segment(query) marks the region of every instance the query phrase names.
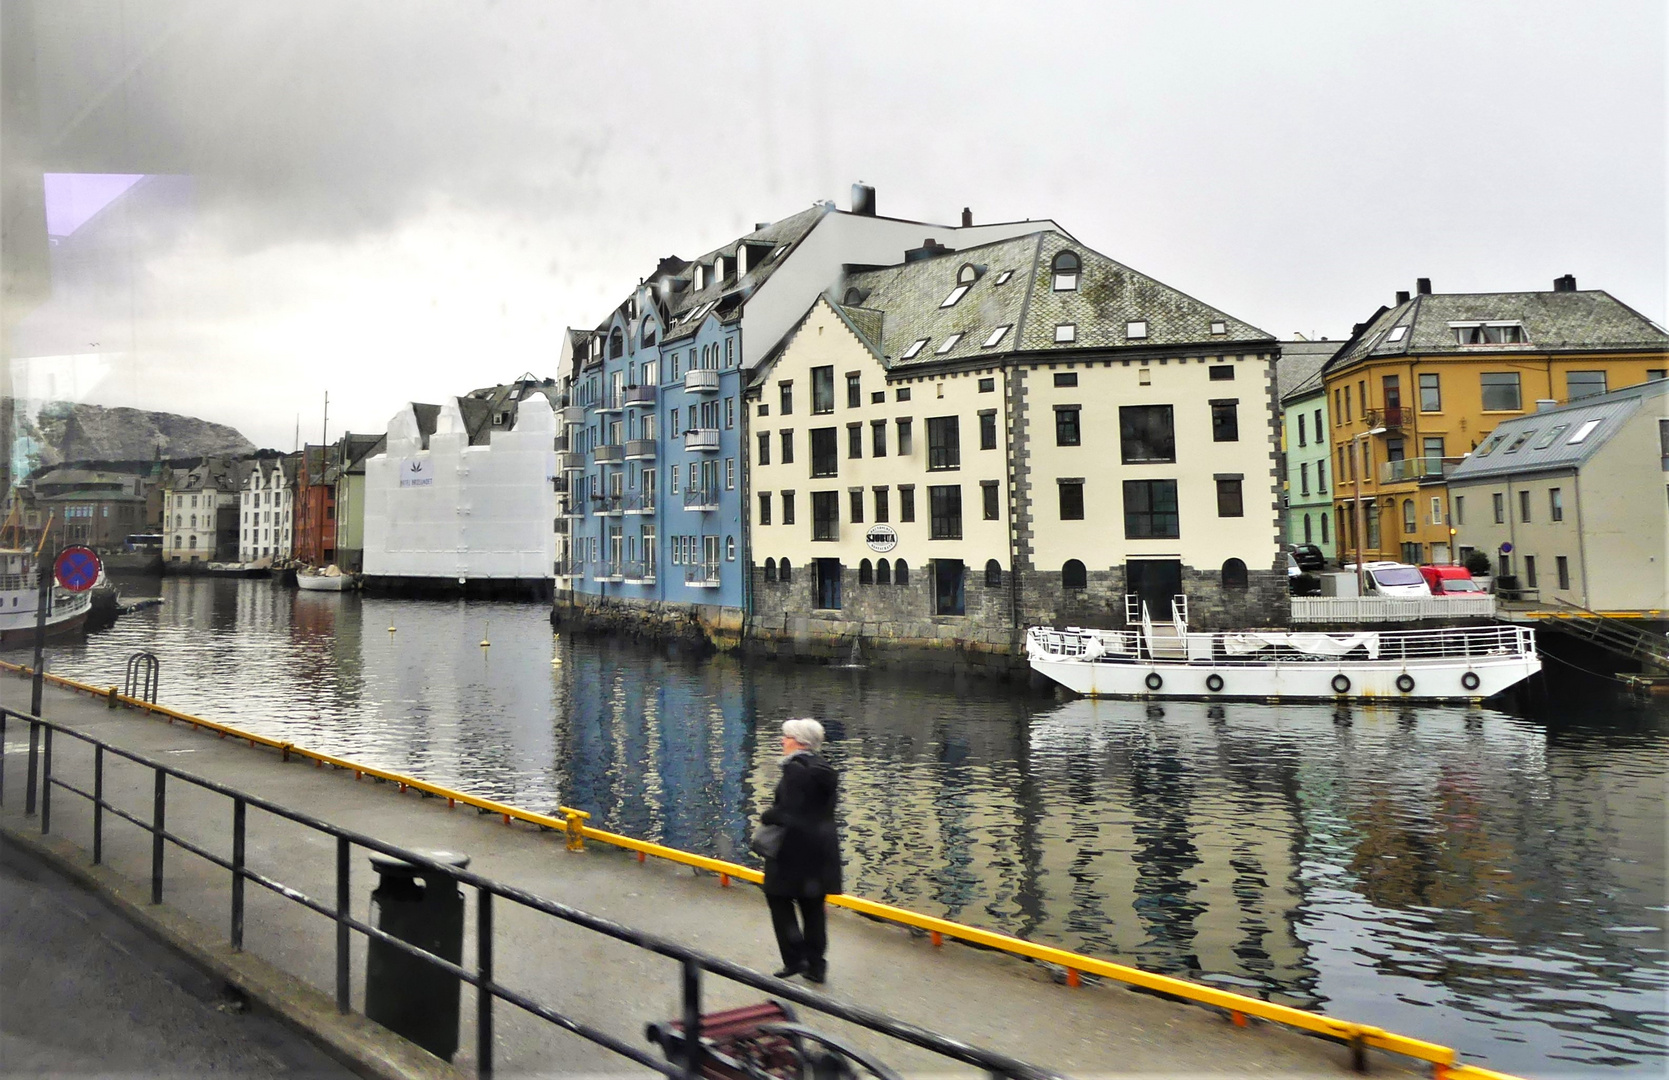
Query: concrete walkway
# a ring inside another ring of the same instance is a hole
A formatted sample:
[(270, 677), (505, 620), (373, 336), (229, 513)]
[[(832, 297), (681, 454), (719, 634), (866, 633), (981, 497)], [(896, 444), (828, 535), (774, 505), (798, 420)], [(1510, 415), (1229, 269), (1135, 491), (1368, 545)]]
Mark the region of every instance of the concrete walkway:
[[(282, 762), (278, 754), (48, 686), (43, 715), (123, 748), (396, 844), (468, 853), (479, 873), (768, 973), (778, 965), (763, 898), (751, 885), (721, 888), (716, 877), (593, 844), (583, 853), (567, 852), (560, 833), (546, 833), (370, 781), (355, 782), (352, 773)], [(830, 909), (830, 994), (1060, 1072), (1341, 1076), (1349, 1072), (1346, 1048), (1271, 1026), (1234, 1027), (1216, 1013), (1112, 986), (1065, 987), (1042, 965), (954, 944), (938, 948), (900, 928)], [(673, 962), (502, 902), (495, 906), (497, 979), (543, 1003), (642, 1046), (644, 1023), (679, 1014), (678, 971)], [(325, 992), (334, 992), (334, 932), (329, 921), (252, 884), (248, 888), (246, 952)], [(496, 1067), (502, 1076), (640, 1072), (631, 1062), (499, 1002), (495, 1027)], [(334, 901), (334, 840), (251, 809), (248, 825), (248, 865), (320, 901)], [(204, 938), (223, 944), (229, 928), (229, 874), (170, 844), (163, 907), (197, 923)], [(229, 858), (232, 809), (228, 799), (176, 782), (168, 785), (168, 830)], [(881, 1060), (909, 1073), (968, 1073), (953, 1062), (804, 1011), (801, 1019), (873, 1050)], [(149, 881), (150, 836), (106, 813), (103, 859), (111, 871), (135, 883)], [(14, 722), (6, 734), (4, 826), (39, 833), (39, 819), (22, 816), (27, 732)], [(153, 773), (107, 757), (105, 797), (142, 820), (151, 817)], [(52, 835), (91, 847), (91, 810), (84, 800), (60, 790), (52, 798)], [(61, 736), (54, 743), (54, 775), (90, 790), (93, 752)], [(703, 983), (707, 1010), (757, 1001), (760, 993), (710, 976)], [(375, 879), (363, 850), (354, 851), (352, 909), (364, 919)], [(458, 1066), (472, 1068), (474, 997), (466, 989)], [(353, 1004), (362, 1008), (365, 940), (354, 935)], [(27, 683), (3, 677), (0, 692), (13, 708), (27, 703)], [(468, 967), (474, 958), (472, 897), (464, 955)], [(1404, 1064), (1376, 1059), (1376, 1073)]]

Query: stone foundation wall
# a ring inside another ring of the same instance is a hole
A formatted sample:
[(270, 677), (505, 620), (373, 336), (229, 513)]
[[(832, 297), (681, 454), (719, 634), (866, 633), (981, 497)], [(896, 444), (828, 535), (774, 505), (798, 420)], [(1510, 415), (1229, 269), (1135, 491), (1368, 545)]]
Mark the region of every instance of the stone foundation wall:
[(558, 592), (553, 607), (552, 624), (558, 628), (584, 630), (647, 640), (676, 642), (724, 651), (736, 649), (742, 644), (744, 619), (741, 608), (600, 596), (563, 590)]

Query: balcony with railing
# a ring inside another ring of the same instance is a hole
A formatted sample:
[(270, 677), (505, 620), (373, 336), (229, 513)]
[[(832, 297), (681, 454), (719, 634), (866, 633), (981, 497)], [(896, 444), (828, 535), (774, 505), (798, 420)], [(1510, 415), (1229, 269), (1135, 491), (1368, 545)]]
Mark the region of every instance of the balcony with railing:
[(617, 394), (605, 391), (593, 406), (593, 412), (598, 413), (611, 413), (624, 411), (624, 394)]
[(624, 458), (628, 460), (654, 460), (657, 455), (657, 441), (653, 439), (630, 439), (625, 443)]
[(654, 563), (640, 560), (626, 563), (624, 567), (623, 580), (625, 584), (653, 584), (656, 580), (656, 567)]
[(558, 452), (566, 452), (571, 449), (569, 436), (566, 433), (555, 435), (553, 449)]
[(687, 567), (685, 573), (685, 583), (687, 587), (702, 588), (718, 588), (720, 584), (720, 576), (719, 565), (715, 562)]
[(566, 405), (557, 411), (558, 420), (564, 424), (583, 424), (587, 417), (587, 408), (582, 405)]
[(612, 560), (602, 560), (593, 568), (592, 579), (598, 582), (616, 582), (623, 581), (623, 566), (620, 562)]
[(651, 384), (648, 385), (635, 385), (626, 387), (624, 393), (624, 404), (628, 407), (650, 407), (654, 405), (656, 400), (656, 387)]
[(720, 448), (720, 431), (716, 428), (695, 428), (684, 433), (684, 447), (686, 451), (699, 452), (717, 452)]
[(717, 510), (719, 506), (719, 492), (715, 489), (697, 487), (687, 489), (684, 493), (684, 506), (686, 510), (708, 512)]
[(568, 518), (559, 516), (554, 519), (554, 533), (557, 535), (567, 535), (570, 533), (571, 523)]
[(687, 372), (684, 377), (684, 388), (687, 392), (698, 393), (716, 393), (719, 389), (719, 371), (710, 369), (694, 369)]
[(653, 492), (634, 491), (624, 494), (624, 513), (629, 515), (634, 514), (651, 514), (655, 512), (656, 506), (656, 500)]
[(624, 459), (624, 446), (620, 444), (602, 444), (595, 447), (593, 453), (594, 458), (598, 464), (618, 464)]
[(1379, 484), (1387, 484), (1402, 482), (1440, 480), (1453, 472), (1462, 459), (1457, 458), (1429, 456), (1410, 458), (1380, 463)]
[(583, 472), (586, 467), (584, 455), (578, 452), (562, 452), (557, 455), (558, 468), (565, 472)]
[(593, 512), (600, 515), (617, 516), (624, 512), (624, 497), (620, 494), (600, 494), (592, 496)]
[(1381, 409), (1368, 409), (1364, 411), (1363, 418), (1370, 429), (1383, 427), (1388, 430), (1400, 430), (1404, 423), (1404, 408), (1400, 406), (1388, 406)]

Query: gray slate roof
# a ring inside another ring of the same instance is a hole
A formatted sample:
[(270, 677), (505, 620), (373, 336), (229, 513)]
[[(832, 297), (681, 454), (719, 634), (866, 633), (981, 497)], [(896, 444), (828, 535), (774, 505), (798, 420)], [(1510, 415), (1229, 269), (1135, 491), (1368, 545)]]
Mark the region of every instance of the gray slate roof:
[[(1331, 371), (1361, 359), (1410, 355), (1475, 355), (1506, 352), (1523, 353), (1669, 349), (1669, 333), (1602, 290), (1587, 291), (1420, 295), (1379, 315), (1347, 351), (1327, 365)], [(1450, 322), (1521, 322), (1528, 342), (1521, 344), (1460, 345)], [(1407, 328), (1398, 341), (1389, 340), (1398, 326)]]
[(1296, 394), (1307, 394), (1322, 389), (1321, 372), (1329, 359), (1339, 350), (1343, 343), (1338, 341), (1300, 341), (1281, 342), (1281, 354), (1276, 367), (1277, 397), (1283, 401)]
[[(1480, 442), (1478, 449), (1465, 458), (1450, 477), (1451, 484), (1502, 476), (1576, 468), (1595, 454), (1641, 408), (1654, 409), (1661, 416), (1669, 416), (1669, 380), (1655, 380), (1588, 398), (1572, 404), (1504, 421)], [(1570, 442), (1589, 421), (1599, 422), (1579, 443)]]
[[(1063, 233), (1052, 229), (883, 268), (849, 274), (829, 297), (851, 314), (855, 309), (875, 313), (862, 318), (880, 320), (879, 350), (887, 368), (901, 368), (994, 357), (1024, 350), (1068, 353), (1186, 345), (1208, 348), (1274, 345), (1273, 336), (1094, 251)], [(1052, 260), (1061, 251), (1075, 252), (1082, 264), (1077, 289), (1056, 292), (1052, 286)], [(949, 308), (941, 306), (956, 287), (961, 269), (971, 264), (978, 276), (968, 292)], [(1056, 343), (1056, 326), (1065, 322), (1076, 326), (1076, 341)], [(1145, 339), (1127, 338), (1127, 323), (1145, 319), (1149, 331)], [(1011, 327), (999, 342), (988, 348), (983, 344), (999, 326)], [(914, 341), (925, 338), (928, 342), (910, 359), (901, 358)], [(1212, 335), (1211, 323), (1223, 322), (1225, 333)], [(939, 351), (954, 334), (962, 334), (946, 352)]]

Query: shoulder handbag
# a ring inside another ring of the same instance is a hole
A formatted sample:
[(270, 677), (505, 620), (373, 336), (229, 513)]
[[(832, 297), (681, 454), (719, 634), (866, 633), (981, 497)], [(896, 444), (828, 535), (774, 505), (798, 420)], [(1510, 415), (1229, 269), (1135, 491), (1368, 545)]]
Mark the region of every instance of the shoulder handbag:
[(780, 854), (786, 835), (786, 828), (780, 825), (762, 824), (755, 829), (749, 844), (750, 850), (765, 859), (776, 859)]

